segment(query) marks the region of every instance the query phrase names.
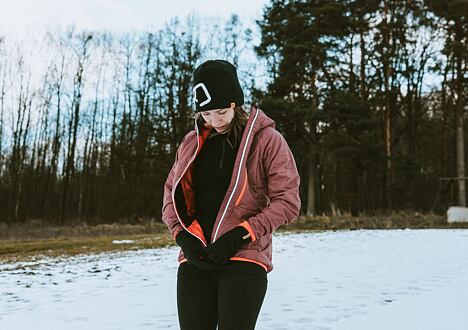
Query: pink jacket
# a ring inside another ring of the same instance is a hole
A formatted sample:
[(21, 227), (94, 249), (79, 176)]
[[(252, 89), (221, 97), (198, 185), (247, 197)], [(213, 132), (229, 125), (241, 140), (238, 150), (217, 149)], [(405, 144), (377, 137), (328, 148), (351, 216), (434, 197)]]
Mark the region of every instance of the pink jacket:
[[(211, 240), (213, 242), (227, 231), (239, 225), (244, 226), (251, 234), (253, 241), (243, 246), (231, 259), (253, 262), (263, 266), (267, 272), (272, 271), (272, 232), (281, 225), (291, 223), (297, 218), (300, 208), (299, 186), (300, 180), (293, 156), (283, 136), (276, 130), (274, 121), (265, 115), (260, 109), (253, 107), (246, 125), (235, 162), (231, 181), (221, 206), (214, 225)], [(174, 239), (179, 231), (186, 229), (206, 245), (207, 241), (196, 219), (191, 218), (193, 211), (193, 190), (191, 190), (191, 181), (192, 165), (209, 133), (208, 129), (197, 126), (184, 137), (177, 151), (175, 162), (165, 182), (162, 217)], [(178, 259), (180, 263), (186, 261), (181, 250)]]

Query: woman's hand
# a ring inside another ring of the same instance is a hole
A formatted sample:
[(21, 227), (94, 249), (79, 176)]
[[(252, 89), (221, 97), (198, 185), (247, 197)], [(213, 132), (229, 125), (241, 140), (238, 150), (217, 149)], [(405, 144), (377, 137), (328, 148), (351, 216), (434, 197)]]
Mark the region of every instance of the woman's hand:
[(238, 251), (241, 246), (252, 241), (249, 232), (243, 226), (238, 226), (233, 229), (229, 231), (224, 234), (217, 240), (212, 244), (205, 247), (204, 250), (209, 259), (215, 263), (219, 265), (228, 263), (229, 259)]
[(195, 237), (185, 230), (183, 230), (176, 235), (176, 240), (177, 244), (181, 247), (185, 257), (188, 263), (195, 266), (206, 269), (212, 269), (217, 267), (208, 261), (208, 257), (206, 253), (203, 248), (201, 241)]

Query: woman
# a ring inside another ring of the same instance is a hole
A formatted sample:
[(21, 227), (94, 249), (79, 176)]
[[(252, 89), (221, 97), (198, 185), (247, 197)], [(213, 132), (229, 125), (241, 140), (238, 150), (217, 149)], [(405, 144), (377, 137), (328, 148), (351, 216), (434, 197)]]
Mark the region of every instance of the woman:
[(240, 330), (254, 329), (267, 288), (267, 273), (272, 271), (272, 232), (281, 225), (292, 222), (298, 215), (300, 207), (299, 189), (299, 178), (293, 156), (286, 142), (280, 133), (276, 131), (274, 122), (254, 106), (249, 116), (242, 108), (244, 98), (235, 67), (225, 60), (210, 60), (200, 65), (194, 72), (194, 100), (196, 107), (195, 129), (184, 137), (177, 151), (176, 159), (165, 184), (163, 207), (163, 220), (180, 247), (177, 286), (177, 298), (179, 322), (181, 330), (235, 329)]

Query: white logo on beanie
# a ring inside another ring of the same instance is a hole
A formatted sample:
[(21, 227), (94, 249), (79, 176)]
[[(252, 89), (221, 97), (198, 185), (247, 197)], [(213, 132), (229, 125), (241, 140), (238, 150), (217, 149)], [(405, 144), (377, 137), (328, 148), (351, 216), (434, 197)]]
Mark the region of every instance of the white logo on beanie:
[(196, 103), (194, 104), (198, 103), (198, 98), (197, 100), (196, 92), (199, 87), (201, 87), (207, 98), (207, 99), (199, 104), (199, 107), (202, 107), (207, 104), (211, 101), (211, 97), (204, 83), (198, 83), (193, 89), (193, 95), (194, 93), (193, 100)]

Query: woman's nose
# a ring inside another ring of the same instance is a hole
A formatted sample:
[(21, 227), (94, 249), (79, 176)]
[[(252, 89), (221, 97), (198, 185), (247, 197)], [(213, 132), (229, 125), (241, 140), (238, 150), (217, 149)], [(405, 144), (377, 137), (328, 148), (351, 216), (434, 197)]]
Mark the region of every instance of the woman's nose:
[(212, 121), (213, 126), (217, 126), (217, 124), (221, 123), (221, 119), (216, 117), (214, 117), (213, 116)]

